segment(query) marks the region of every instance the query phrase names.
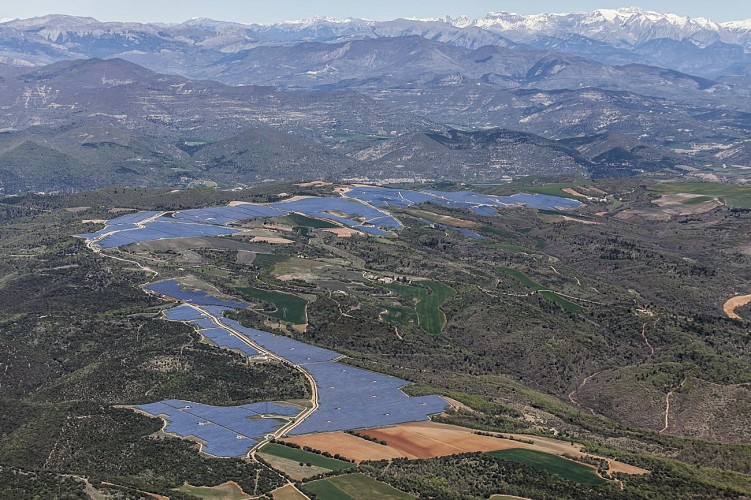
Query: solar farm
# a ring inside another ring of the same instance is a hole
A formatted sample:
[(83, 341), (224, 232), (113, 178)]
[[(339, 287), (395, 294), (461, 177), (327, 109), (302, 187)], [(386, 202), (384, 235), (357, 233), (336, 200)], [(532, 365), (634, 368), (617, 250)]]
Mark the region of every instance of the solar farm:
[[(160, 294), (184, 303), (164, 312), (167, 320), (189, 322), (205, 337), (220, 347), (236, 350), (247, 356), (262, 354), (254, 346), (279, 357), (307, 372), (315, 382), (317, 389), (317, 408), (288, 432), (293, 435), (374, 427), (407, 422), (428, 420), (429, 415), (442, 412), (448, 404), (439, 396), (410, 397), (400, 390), (410, 382), (354, 367), (338, 362), (342, 357), (339, 353), (307, 344), (285, 336), (245, 327), (235, 320), (223, 316), (224, 311), (247, 307), (244, 303), (230, 300), (187, 287), (176, 280), (165, 280), (145, 286), (147, 291)], [(139, 406), (139, 410), (154, 416), (162, 416), (168, 423), (164, 430), (182, 437), (192, 437), (200, 440), (206, 453), (220, 457), (244, 456), (268, 434), (275, 432), (304, 410), (294, 406), (284, 406), (277, 403), (261, 403), (232, 407), (215, 407), (182, 401), (163, 401)]]
[[(109, 220), (104, 228), (95, 232), (76, 235), (104, 248), (115, 248), (135, 243), (176, 238), (224, 236), (241, 233), (241, 229), (230, 226), (241, 221), (262, 218), (270, 218), (293, 214), (330, 221), (341, 226), (375, 236), (384, 235), (401, 230), (403, 226), (401, 222), (385, 210), (391, 207), (405, 208), (428, 202), (450, 208), (468, 209), (479, 215), (497, 216), (500, 208), (516, 206), (527, 206), (531, 208), (553, 210), (569, 210), (579, 206), (580, 202), (571, 199), (541, 194), (526, 194), (522, 193), (506, 196), (485, 195), (467, 191), (450, 192), (401, 190), (369, 186), (357, 186), (349, 189), (341, 196), (317, 197), (305, 197), (269, 204), (235, 203), (229, 205), (177, 211), (168, 213), (152, 211), (129, 214)], [(418, 219), (422, 222), (437, 227), (455, 229), (470, 238), (481, 239), (480, 235), (465, 228), (454, 228)]]
[[(167, 423), (164, 431), (201, 442), (205, 453), (222, 457), (243, 456), (266, 439), (266, 435), (299, 435), (378, 427), (430, 420), (428, 416), (445, 411), (448, 402), (436, 395), (409, 397), (401, 390), (408, 381), (343, 364), (340, 353), (304, 343), (291, 337), (245, 327), (235, 320), (224, 316), (227, 311), (246, 309), (251, 305), (235, 298), (194, 288), (172, 278), (144, 286), (147, 292), (174, 300), (180, 304), (164, 312), (165, 319), (189, 323), (210, 343), (255, 359), (271, 358), (288, 363), (305, 374), (314, 386), (313, 408), (268, 402), (230, 407), (215, 407), (177, 400), (162, 401), (136, 407), (151, 416), (161, 416)], [(212, 237), (242, 233), (241, 221), (289, 216), (353, 230), (375, 236), (392, 234), (403, 229), (403, 224), (386, 210), (390, 208), (408, 208), (427, 202), (444, 207), (466, 209), (483, 216), (498, 216), (500, 208), (520, 205), (555, 210), (567, 210), (579, 206), (578, 201), (540, 194), (499, 197), (466, 191), (454, 192), (402, 190), (355, 185), (338, 196), (316, 197), (295, 197), (285, 201), (266, 204), (234, 202), (226, 206), (168, 212), (147, 211), (125, 215), (108, 221), (104, 229), (79, 236), (103, 248), (113, 248), (139, 242), (198, 237)], [(453, 227), (449, 217), (436, 222), (409, 215), (425, 225), (458, 231), (471, 239), (483, 239), (481, 235), (465, 227)], [(429, 307), (436, 292), (453, 293), (450, 288), (438, 283), (442, 289), (420, 290), (421, 294), (407, 293), (407, 299), (419, 298)], [(428, 325), (425, 311), (417, 310), (418, 322), (428, 331), (439, 332), (443, 324)], [(400, 296), (413, 289), (406, 285), (400, 285)], [(440, 317), (440, 300), (434, 308)]]
[(286, 422), (285, 418), (299, 413), (300, 409), (296, 407), (264, 402), (232, 407), (219, 407), (178, 400), (168, 400), (137, 406), (140, 411), (163, 418), (168, 422), (164, 430), (182, 437), (192, 437), (201, 441), (203, 451), (208, 454), (220, 457), (229, 457), (244, 456), (248, 450), (260, 442), (266, 434), (274, 432)]

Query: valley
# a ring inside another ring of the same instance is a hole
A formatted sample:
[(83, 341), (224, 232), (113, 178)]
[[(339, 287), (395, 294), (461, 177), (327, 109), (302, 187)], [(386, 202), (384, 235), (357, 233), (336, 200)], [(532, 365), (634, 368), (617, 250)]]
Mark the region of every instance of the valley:
[[(611, 462), (605, 498), (659, 483), (652, 473), (692, 469), (687, 488), (714, 488), (721, 476), (732, 492), (744, 491), (746, 411), (737, 403), (748, 399), (744, 347), (748, 339), (744, 319), (725, 319), (723, 293), (729, 283), (743, 284), (746, 211), (723, 206), (706, 213), (620, 220), (619, 212), (662, 209), (654, 203), (668, 187), (621, 180), (530, 185), (529, 191), (603, 193), (595, 202), (523, 196), (525, 185), (494, 187), (484, 193), (409, 187), (387, 189), (324, 183), (274, 186), (235, 192), (191, 191), (189, 205), (182, 198), (186, 192), (104, 191), (63, 196), (26, 196), (4, 205), (6, 235), (16, 223), (56, 224), (59, 241), (45, 250), (28, 230), (16, 232), (7, 249), (29, 240), (31, 253), (4, 261), (11, 273), (0, 296), (17, 300), (21, 289), (39, 296), (23, 303), (47, 312), (35, 315), (35, 331), (44, 332), (56, 322), (55, 301), (40, 291), (37, 274), (19, 266), (37, 265), (49, 294), (48, 276), (73, 280), (93, 264), (120, 269), (108, 279), (128, 279), (121, 285), (106, 285), (118, 302), (94, 315), (103, 326), (135, 321), (144, 324), (121, 338), (128, 350), (140, 349), (138, 341), (160, 342), (166, 328), (185, 339), (155, 351), (134, 367), (126, 392), (98, 377), (95, 366), (49, 363), (41, 372), (9, 368), (2, 387), (12, 387), (30, 409), (42, 404), (52, 413), (67, 400), (109, 401), (168, 419), (156, 442), (181, 443), (168, 436), (195, 436), (207, 460), (240, 460), (251, 468), (271, 437), (284, 442), (318, 436), (337, 421), (324, 408), (340, 398), (323, 365), (339, 365), (348, 372), (368, 374), (363, 380), (400, 380), (402, 398), (421, 402), (440, 395), (447, 399), (428, 412), (436, 426), (449, 425), (484, 445), (425, 455), (393, 449), (404, 438), (406, 450), (436, 442), (422, 432), (395, 439), (400, 425), (384, 427), (387, 409), (372, 423), (360, 409), (351, 414), (344, 429), (387, 443), (388, 447), (347, 433), (326, 443), (357, 441), (342, 448), (305, 444), (315, 451), (361, 460), (358, 471), (404, 491), (425, 487), (401, 482), (418, 462), (423, 477), (432, 468), (501, 459), (482, 455), (487, 451), (530, 447), (527, 443), (560, 443), (564, 460), (581, 455)], [(257, 488), (223, 472), (214, 482), (182, 474), (169, 488), (115, 477), (91, 463), (88, 474), (124, 487), (164, 494), (184, 484), (212, 486), (235, 480), (246, 493)], [(228, 370), (261, 371), (276, 379), (274, 386), (234, 387), (224, 374)], [(208, 380), (224, 380), (207, 392), (192, 375), (198, 354), (224, 360)], [(298, 329), (300, 319), (279, 315), (280, 307), (294, 308), (286, 297), (298, 297), (305, 303), (306, 329)], [(267, 462), (299, 476), (298, 489), (316, 478), (276, 457)], [(252, 241), (260, 228), (291, 241), (286, 246)], [(223, 411), (254, 415), (245, 431), (226, 421)], [(16, 335), (16, 346), (27, 342), (10, 316), (3, 322), (4, 335)], [(306, 216), (291, 218), (276, 207), (302, 201)], [(85, 235), (97, 253), (70, 235), (103, 226), (89, 220), (109, 220), (105, 228)], [(332, 350), (337, 361), (307, 365), (303, 358)], [(143, 416), (116, 413), (98, 416), (153, 425)], [(290, 365), (274, 345), (301, 348)], [(706, 271), (710, 259), (732, 254), (742, 256)], [(208, 227), (226, 229), (225, 236), (194, 237)], [(711, 470), (699, 450), (710, 445), (716, 452)], [(357, 233), (342, 239), (329, 226), (358, 228)], [(439, 310), (442, 323), (424, 323), (419, 318)], [(705, 238), (680, 237), (698, 232), (717, 234), (706, 247)], [(255, 296), (241, 292), (248, 285), (269, 291)], [(657, 258), (666, 272), (644, 272)], [(285, 485), (268, 470), (269, 489)], [(112, 206), (146, 211), (110, 214)], [(48, 468), (54, 464), (62, 450), (47, 453)], [(384, 471), (405, 468), (397, 482)], [(482, 240), (459, 232), (458, 220)], [(717, 302), (707, 302), (705, 292), (717, 288)], [(525, 200), (539, 209), (497, 200)], [(618, 204), (610, 201), (610, 193), (627, 193)], [(146, 282), (157, 295), (145, 294), (137, 286)], [(483, 433), (508, 435), (519, 441), (487, 437)], [(572, 218), (596, 219), (597, 225), (580, 224)], [(17, 461), (11, 448), (0, 448), (5, 457)], [(650, 471), (647, 482), (629, 471)], [(13, 439), (30, 442), (18, 429)], [(511, 494), (523, 491), (511, 486), (500, 491)], [(38, 211), (40, 206), (53, 207), (47, 216)], [(185, 303), (163, 302), (165, 294)], [(564, 451), (571, 440), (580, 448)], [(238, 259), (243, 251), (256, 257)], [(363, 452), (350, 456), (345, 448)]]

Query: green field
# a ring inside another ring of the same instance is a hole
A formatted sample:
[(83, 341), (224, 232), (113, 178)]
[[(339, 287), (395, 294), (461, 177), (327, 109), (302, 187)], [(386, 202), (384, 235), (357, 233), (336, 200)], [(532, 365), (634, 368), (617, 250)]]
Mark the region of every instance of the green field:
[(241, 287), (237, 290), (245, 297), (259, 300), (273, 305), (276, 309), (274, 312), (264, 313), (270, 316), (295, 324), (302, 324), (307, 323), (307, 317), (306, 313), (307, 301), (300, 297), (291, 294), (249, 287)]
[(288, 219), (295, 225), (298, 226), (319, 229), (327, 229), (341, 227), (341, 226), (335, 224), (324, 220), (308, 217), (300, 214), (292, 213), (285, 216)]
[(585, 187), (587, 184), (587, 180), (583, 179), (566, 182), (557, 182), (541, 184), (530, 184), (528, 182), (523, 181), (511, 184), (515, 191), (536, 194), (541, 194), (568, 198), (573, 199), (581, 199), (562, 190), (568, 188), (572, 188)]
[(515, 253), (529, 253), (529, 250), (521, 246), (509, 243), (497, 242), (489, 242), (486, 240), (479, 240), (479, 244), (486, 247), (500, 249), (508, 252)]
[(525, 286), (538, 292), (542, 296), (551, 302), (555, 303), (568, 312), (581, 313), (585, 310), (582, 306), (569, 301), (554, 292), (548, 290), (521, 271), (511, 268), (501, 268), (500, 270), (504, 273), (515, 278)]
[(417, 323), (418, 321), (417, 315), (414, 309), (402, 306), (387, 305), (383, 307), (389, 312), (382, 318), (390, 322), (395, 322), (401, 324)]
[(751, 188), (727, 184), (711, 183), (670, 183), (654, 185), (650, 189), (663, 194), (671, 194), (686, 193), (718, 198), (730, 208), (751, 209)]
[(533, 450), (521, 449), (516, 448), (491, 452), (489, 454), (498, 458), (528, 465), (555, 474), (573, 482), (590, 485), (598, 485), (604, 483), (604, 479), (597, 475), (595, 470), (582, 464), (550, 454)]
[(336, 471), (345, 470), (355, 467), (352, 463), (327, 457), (300, 449), (273, 443), (269, 443), (261, 448), (260, 452), (270, 455), (288, 459), (297, 462), (308, 463), (314, 466), (320, 467)]
[(384, 286), (389, 289), (394, 291), (407, 300), (416, 301), (415, 310), (417, 315), (418, 325), (427, 332), (437, 334), (441, 332), (446, 322), (445, 314), (441, 311), (440, 307), (443, 303), (454, 295), (454, 290), (448, 286), (436, 281), (422, 281), (415, 285), (408, 285), (400, 283), (392, 283)]
[(503, 229), (490, 226), (483, 226), (478, 228), (478, 232), (489, 236), (497, 236), (504, 239), (508, 239), (515, 240), (519, 238), (516, 232), (508, 231)]
[(329, 500), (367, 500), (376, 499), (395, 500), (410, 499), (414, 497), (395, 489), (368, 476), (358, 473), (337, 476), (308, 483), (303, 487), (319, 498)]

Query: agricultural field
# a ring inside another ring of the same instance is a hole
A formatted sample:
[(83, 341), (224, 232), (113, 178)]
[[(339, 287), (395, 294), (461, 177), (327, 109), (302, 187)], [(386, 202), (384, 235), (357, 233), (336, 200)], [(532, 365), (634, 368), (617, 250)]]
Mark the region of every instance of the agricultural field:
[(640, 475), (649, 474), (648, 470), (602, 457), (594, 457), (583, 452), (581, 445), (551, 438), (529, 435), (507, 434), (481, 434), (462, 427), (433, 422), (414, 422), (388, 427), (369, 429), (358, 431), (360, 438), (344, 433), (325, 433), (304, 435), (285, 439), (289, 442), (343, 456), (359, 463), (365, 461), (388, 460), (403, 458), (411, 460), (435, 458), (463, 453), (510, 451), (521, 450), (539, 454), (543, 457), (558, 457), (565, 456), (580, 459), (586, 458), (600, 460), (608, 463), (610, 470), (632, 475)]
[(257, 300), (271, 305), (276, 309), (272, 311), (264, 311), (264, 313), (270, 316), (289, 323), (298, 324), (303, 324), (307, 323), (307, 316), (306, 312), (307, 300), (292, 294), (246, 286), (237, 289), (245, 297)]
[(556, 474), (572, 482), (589, 485), (593, 485), (602, 484), (605, 480), (599, 476), (593, 468), (573, 461), (550, 454), (533, 450), (519, 449), (509, 449), (489, 452), (492, 456), (503, 459), (529, 465), (551, 473)]
[(292, 213), (285, 216), (284, 219), (288, 220), (292, 225), (297, 226), (316, 229), (332, 229), (339, 228), (340, 226), (325, 220), (318, 219), (295, 213)]
[(348, 470), (354, 467), (352, 463), (326, 457), (318, 454), (295, 448), (274, 443), (268, 443), (259, 450), (262, 453), (275, 456), (302, 463), (308, 464), (325, 469), (336, 471)]
[(390, 500), (398, 500), (415, 498), (409, 495), (365, 475), (356, 473), (337, 476), (306, 483), (304, 489), (316, 495), (316, 498), (336, 500), (367, 500), (376, 498)]
[(655, 185), (651, 188), (656, 192), (666, 194), (681, 194), (686, 193), (696, 196), (686, 199), (683, 203), (690, 204), (701, 203), (715, 199), (719, 200), (730, 208), (743, 209), (751, 209), (751, 187), (705, 182), (707, 183), (664, 183)]
[(271, 494), (273, 500), (306, 500), (307, 497), (303, 494), (292, 484), (288, 484), (274, 491)]
[(248, 494), (235, 482), (228, 482), (220, 485), (211, 487), (201, 486), (194, 486), (187, 484), (179, 488), (174, 488), (176, 492), (182, 493), (205, 500), (247, 500), (254, 497)]
[[(421, 281), (409, 285), (398, 283), (393, 283), (383, 286), (394, 291), (407, 301), (415, 303), (414, 310), (416, 314), (418, 325), (428, 333), (439, 334), (442, 330), (446, 322), (446, 317), (440, 307), (455, 294), (454, 290), (445, 284), (435, 281)], [(404, 314), (396, 308), (393, 312), (398, 314), (390, 314), (387, 318), (407, 319), (411, 319), (408, 314)]]

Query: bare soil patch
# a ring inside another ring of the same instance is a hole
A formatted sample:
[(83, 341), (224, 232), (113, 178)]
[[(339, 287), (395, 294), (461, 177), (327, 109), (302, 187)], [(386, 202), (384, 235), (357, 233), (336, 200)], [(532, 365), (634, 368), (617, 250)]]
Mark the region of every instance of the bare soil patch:
[(264, 224), (261, 228), (266, 229), (277, 231), (289, 232), (293, 232), (293, 228), (289, 226), (280, 224)]
[(290, 326), (292, 330), (297, 333), (302, 334), (306, 333), (307, 331), (308, 324), (294, 324)]
[(324, 473), (329, 472), (329, 469), (316, 466), (312, 466), (300, 465), (300, 463), (289, 459), (259, 452), (258, 455), (265, 461), (274, 468), (283, 472), (296, 481), (302, 480)]
[(460, 219), (455, 217), (431, 212), (423, 210), (414, 209), (410, 209), (405, 211), (412, 215), (426, 219), (432, 222), (448, 225), (453, 227), (466, 228), (473, 228), (477, 226), (476, 222)]
[(359, 437), (342, 432), (331, 432), (310, 434), (283, 439), (287, 442), (310, 447), (317, 450), (326, 451), (333, 455), (337, 453), (357, 462), (372, 460), (392, 459), (404, 457), (413, 459), (417, 457), (391, 447), (368, 441)]
[(331, 184), (333, 183), (324, 181), (318, 180), (314, 181), (296, 184), (296, 186), (301, 187), (323, 187), (333, 185)]
[(354, 235), (361, 234), (360, 231), (350, 228), (328, 228), (322, 230), (329, 233), (330, 233), (342, 238), (348, 238)]
[(587, 225), (600, 225), (601, 223), (599, 222), (581, 219), (568, 216), (562, 216), (558, 219), (560, 219), (571, 222), (575, 222)]
[(296, 195), (298, 196), (294, 196), (280, 200), (280, 202), (292, 202), (301, 200), (311, 198), (311, 196), (306, 196)]
[(580, 193), (574, 189), (570, 187), (569, 187), (561, 189), (564, 192), (570, 194), (574, 196), (583, 198), (587, 198), (587, 196)]
[(451, 406), (459, 410), (463, 410), (471, 412), (474, 412), (475, 410), (461, 402), (457, 400), (444, 396), (443, 395), (443, 399), (447, 401)]
[(249, 241), (252, 243), (263, 243), (275, 245), (278, 244), (290, 244), (294, 242), (288, 239), (279, 237), (263, 236), (255, 236)]
[(723, 310), (728, 317), (732, 319), (743, 319), (735, 311), (737, 308), (742, 307), (750, 303), (751, 303), (751, 294), (747, 295), (737, 296), (726, 301), (723, 306)]
[(236, 263), (243, 265), (251, 265), (254, 261), (256, 257), (256, 253), (245, 250), (238, 250), (236, 257)]

